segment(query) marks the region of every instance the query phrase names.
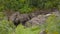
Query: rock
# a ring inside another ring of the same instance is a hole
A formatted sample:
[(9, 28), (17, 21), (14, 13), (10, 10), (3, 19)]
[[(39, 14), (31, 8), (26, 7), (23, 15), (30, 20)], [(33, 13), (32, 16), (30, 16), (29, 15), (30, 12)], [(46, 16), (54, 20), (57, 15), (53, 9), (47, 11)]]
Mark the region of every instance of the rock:
[(29, 18), (28, 14), (21, 14), (19, 17), (20, 23), (22, 23), (22, 25), (25, 25), (25, 22), (31, 19)]
[(8, 19), (8, 20), (13, 22), (16, 26), (21, 23), (22, 24), (24, 25), (26, 21), (30, 20), (29, 16), (27, 15), (29, 14), (20, 14), (19, 12), (15, 12), (15, 13), (11, 15)]
[(48, 33), (44, 30), (43, 30), (38, 34), (46, 34)]
[(29, 15), (30, 19), (31, 19), (38, 16), (40, 14), (34, 13), (30, 13)]
[(57, 9), (55, 12), (53, 12), (51, 13), (57, 16), (60, 16), (60, 13)]
[(28, 27), (31, 26), (41, 25), (44, 24), (47, 18), (50, 14), (46, 14), (48, 15), (38, 15), (38, 16), (31, 19), (32, 20), (27, 21), (25, 25)]
[[(29, 14), (21, 14), (18, 12), (14, 12), (12, 15), (8, 16), (8, 21), (12, 21), (16, 26), (21, 23), (22, 23), (24, 26), (26, 22), (31, 22), (29, 23), (36, 24), (40, 24), (44, 22), (45, 20), (45, 16), (43, 15), (39, 15), (41, 14), (40, 11), (36, 11), (38, 12), (34, 12)], [(48, 16), (47, 14), (46, 18)], [(32, 23), (32, 22), (33, 22), (34, 23)]]
[(53, 12), (56, 12), (50, 9), (48, 10), (43, 9), (45, 10), (35, 10), (31, 13), (29, 15), (30, 18), (37, 17), (39, 15), (44, 15), (49, 14)]
[(18, 24), (19, 20), (18, 16), (20, 16), (20, 13), (18, 12), (16, 12), (12, 14), (12, 15), (8, 17), (8, 21), (12, 21), (14, 24), (15, 25), (17, 26), (19, 23)]

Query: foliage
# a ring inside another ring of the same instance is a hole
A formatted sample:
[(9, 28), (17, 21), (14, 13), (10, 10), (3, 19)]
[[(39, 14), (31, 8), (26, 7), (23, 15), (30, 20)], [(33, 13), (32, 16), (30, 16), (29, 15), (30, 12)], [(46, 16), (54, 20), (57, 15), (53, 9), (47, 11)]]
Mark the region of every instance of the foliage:
[(36, 27), (28, 28), (24, 28), (24, 26), (20, 25), (16, 28), (16, 32), (15, 30), (16, 34), (38, 34), (40, 31), (40, 27)]
[(34, 28), (30, 27), (32, 28), (24, 28), (24, 26), (20, 25), (16, 28), (15, 33), (18, 34), (37, 34), (43, 30), (44, 30), (48, 33), (46, 34), (59, 34), (60, 32), (60, 18), (55, 15), (51, 14), (53, 15), (50, 15), (46, 21), (46, 23), (41, 25), (37, 27), (32, 27)]
[(4, 16), (3, 12), (0, 12), (0, 19), (3, 19), (5, 15)]
[(19, 24), (15, 30), (15, 26), (11, 23), (13, 22), (9, 22), (6, 20), (1, 20), (0, 23), (0, 34), (13, 34), (11, 33), (20, 34), (37, 34), (41, 32), (43, 30), (44, 30), (48, 33), (46, 34), (59, 34), (60, 32), (60, 17), (56, 17), (58, 16), (51, 14), (53, 15), (50, 15), (46, 21), (46, 23), (39, 26), (32, 27), (26, 28), (20, 24), (20, 26)]
[(12, 34), (13, 30), (14, 32), (15, 27), (12, 23), (7, 21), (8, 20), (4, 20), (0, 21), (0, 34)]
[(58, 16), (52, 15), (49, 17), (48, 18), (46, 22), (46, 30), (47, 34), (60, 34), (60, 18), (56, 17)]
[(60, 0), (30, 0), (30, 6), (37, 7), (41, 9), (45, 9), (43, 8), (47, 9), (49, 8), (53, 8), (56, 7), (57, 9), (59, 4), (60, 6)]
[[(26, 13), (27, 11), (27, 13), (32, 11), (33, 9), (32, 8), (36, 7), (34, 8), (45, 9), (56, 8), (60, 9), (59, 6), (60, 8), (60, 0), (0, 0), (0, 11), (4, 10), (5, 9), (10, 9), (24, 13)], [(31, 9), (32, 9), (32, 10), (31, 11)]]
[[(46, 29), (47, 34), (60, 34), (60, 18), (59, 18), (54, 15), (49, 16), (47, 20), (46, 19), (46, 23), (42, 25), (37, 27), (32, 27), (34, 28), (30, 27), (32, 28), (24, 28), (24, 26), (20, 25), (18, 25), (16, 29), (15, 28), (16, 27), (12, 24), (13, 23), (6, 20), (4, 20), (4, 16), (5, 16), (1, 11), (5, 10), (8, 9), (6, 10), (11, 10), (12, 9), (14, 11), (19, 11), (21, 13), (28, 13), (32, 12), (32, 10), (36, 9), (34, 8), (39, 9), (47, 9), (56, 8), (60, 10), (60, 0), (0, 0), (0, 30), (0, 34), (10, 34), (14, 33), (18, 34), (38, 34), (38, 32), (43, 31), (41, 30)], [(2, 17), (3, 20), (1, 20)], [(15, 30), (15, 32), (14, 32), (14, 28)]]
[(32, 12), (32, 8), (28, 7), (29, 6), (25, 6), (19, 10), (21, 14), (22, 13), (31, 13)]

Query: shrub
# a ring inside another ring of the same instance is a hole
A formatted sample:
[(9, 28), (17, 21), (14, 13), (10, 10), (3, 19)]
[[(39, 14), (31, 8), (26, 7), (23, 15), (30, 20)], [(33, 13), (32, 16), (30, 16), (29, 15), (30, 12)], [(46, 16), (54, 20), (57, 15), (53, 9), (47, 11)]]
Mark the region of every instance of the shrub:
[[(11, 9), (16, 11), (20, 11), (21, 9), (21, 12), (28, 12), (26, 11), (30, 12), (31, 9), (29, 8), (35, 7), (41, 9), (47, 9), (54, 8), (58, 8), (60, 11), (60, 0), (0, 0), (0, 11), (4, 10), (5, 9)], [(29, 7), (26, 7), (27, 6)]]
[(36, 27), (30, 28), (24, 28), (24, 26), (20, 25), (16, 28), (15, 33), (18, 34), (38, 34), (40, 30), (40, 27)]
[(60, 34), (60, 18), (56, 17), (58, 16), (52, 15), (49, 17), (48, 18), (46, 22), (46, 30), (47, 34)]
[(32, 8), (29, 7), (29, 6), (25, 6), (19, 10), (21, 14), (22, 13), (31, 13), (32, 12)]
[(0, 22), (0, 34), (12, 34), (14, 31), (15, 27), (12, 23), (7, 21), (8, 20), (3, 20), (1, 21)]
[(5, 14), (4, 16), (3, 12), (0, 12), (0, 17), (1, 19), (4, 18)]

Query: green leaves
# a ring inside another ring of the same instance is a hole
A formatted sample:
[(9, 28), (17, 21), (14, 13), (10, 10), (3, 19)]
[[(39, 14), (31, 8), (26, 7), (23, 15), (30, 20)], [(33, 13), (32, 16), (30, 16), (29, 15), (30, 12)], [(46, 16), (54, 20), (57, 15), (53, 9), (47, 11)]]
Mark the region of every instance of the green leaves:
[(1, 21), (0, 22), (0, 34), (12, 34), (14, 30), (15, 26), (10, 22), (6, 21), (8, 20), (3, 20)]
[(25, 6), (19, 10), (21, 14), (22, 13), (28, 13), (32, 12), (32, 8), (29, 7), (29, 6)]
[[(23, 12), (27, 12), (27, 11), (30, 12), (31, 9), (28, 9), (33, 7), (40, 8), (40, 9), (48, 9), (49, 8), (50, 9), (50, 8), (54, 8), (54, 7), (60, 9), (59, 7), (60, 7), (60, 0), (0, 0), (0, 11), (5, 9), (12, 9), (12, 10), (20, 11), (21, 10), (21, 12), (23, 13)], [(28, 6), (28, 8), (26, 6)], [(26, 8), (25, 7), (26, 7)]]
[(40, 30), (40, 27), (36, 27), (30, 28), (24, 28), (24, 26), (20, 25), (19, 25), (16, 29), (15, 33), (18, 34), (38, 34)]

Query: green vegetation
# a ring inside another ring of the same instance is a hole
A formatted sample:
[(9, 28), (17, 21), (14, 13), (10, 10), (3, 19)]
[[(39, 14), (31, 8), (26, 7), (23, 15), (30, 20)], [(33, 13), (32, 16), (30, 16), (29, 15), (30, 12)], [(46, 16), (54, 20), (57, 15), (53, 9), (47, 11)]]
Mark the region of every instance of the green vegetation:
[(46, 23), (41, 25), (42, 26), (38, 26), (27, 28), (26, 28), (23, 26), (21, 24), (16, 27), (13, 23), (14, 22), (7, 21), (5, 18), (4, 12), (3, 12), (5, 9), (5, 12), (9, 12), (6, 10), (11, 10), (20, 12), (21, 13), (30, 13), (34, 10), (35, 10), (39, 9), (37, 10), (44, 9), (50, 9), (55, 8), (60, 10), (60, 0), (0, 0), (0, 34), (36, 34), (40, 33), (40, 31), (44, 30), (48, 33), (46, 34), (60, 34), (60, 17), (58, 17), (54, 15), (49, 16), (47, 20), (46, 19)]
[(55, 8), (60, 9), (60, 0), (0, 0), (0, 11), (7, 10), (5, 9), (9, 10), (7, 9), (11, 10), (18, 11), (22, 13), (27, 13), (32, 11), (33, 9), (33, 8), (46, 9)]
[(5, 15), (4, 16), (3, 12), (0, 12), (0, 19), (3, 19)]
[(12, 32), (14, 32), (15, 27), (12, 22), (8, 22), (7, 20), (4, 20), (0, 21), (0, 34), (12, 34)]
[(41, 31), (44, 30), (48, 33), (46, 34), (59, 34), (60, 32), (60, 20), (57, 16), (53, 15), (50, 15), (46, 21), (46, 23), (40, 26), (31, 28), (24, 28), (24, 26), (19, 25), (16, 29), (16, 34), (37, 34)]
[(5, 16), (1, 11), (0, 13), (0, 34), (12, 34), (12, 32), (14, 32), (15, 27), (13, 23), (6, 20)]
[(48, 18), (46, 22), (46, 28), (47, 34), (60, 34), (60, 18), (56, 18), (58, 17), (54, 15), (52, 15), (49, 17)]
[(40, 31), (40, 27), (37, 27), (36, 25), (36, 27), (24, 28), (24, 26), (20, 25), (16, 28), (16, 32), (15, 30), (16, 34), (38, 34)]
[(19, 25), (15, 28), (14, 24), (13, 23), (6, 20), (1, 20), (0, 23), (0, 34), (15, 34), (13, 33), (18, 34), (37, 34), (41, 32), (43, 30), (44, 30), (48, 33), (46, 34), (59, 34), (60, 32), (60, 18), (58, 18), (58, 17), (54, 15), (50, 15), (46, 21), (46, 23), (40, 26), (36, 26), (28, 28), (26, 28), (20, 24), (21, 25)]

